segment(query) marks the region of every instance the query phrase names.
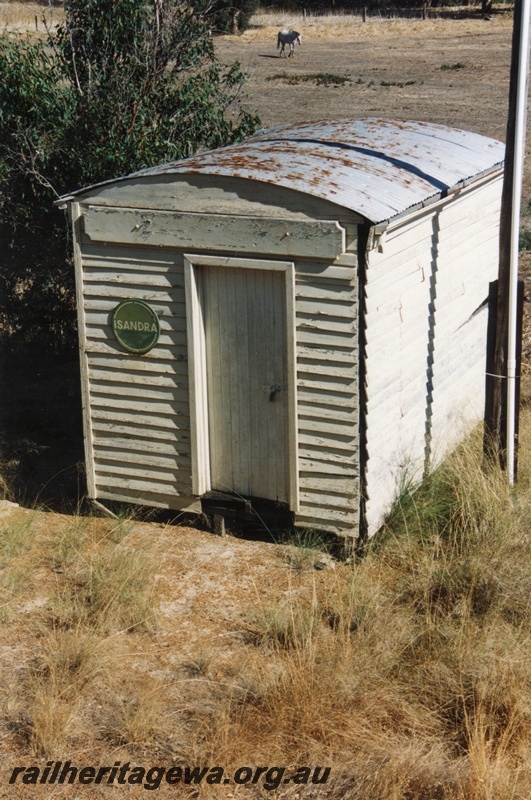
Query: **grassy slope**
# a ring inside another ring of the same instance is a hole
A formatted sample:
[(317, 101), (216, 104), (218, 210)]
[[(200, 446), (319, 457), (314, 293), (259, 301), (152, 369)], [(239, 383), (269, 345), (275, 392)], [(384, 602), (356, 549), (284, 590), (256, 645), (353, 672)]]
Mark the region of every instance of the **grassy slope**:
[[(14, 657), (4, 667), (4, 744), (16, 759), (66, 757), (73, 752), (90, 753), (96, 762), (134, 757), (151, 763), (332, 765), (333, 779), (318, 795), (371, 800), (414, 800), (444, 798), (514, 800), (531, 796), (530, 640), (531, 544), (529, 536), (531, 459), (528, 443), (531, 413), (524, 412), (520, 483), (512, 493), (499, 473), (482, 470), (480, 439), (472, 437), (426, 484), (397, 503), (386, 529), (359, 563), (315, 572), (312, 558), (297, 557), (290, 547), (219, 540), (204, 533), (153, 526), (135, 526), (133, 522), (61, 517), (22, 510), (5, 518), (0, 529), (3, 640), (12, 644)], [(184, 612), (194, 576), (207, 588), (202, 601)], [(196, 640), (166, 638), (193, 621)], [(225, 797), (225, 788), (204, 786), (202, 797)], [(163, 613), (169, 607), (183, 609), (176, 621)]]

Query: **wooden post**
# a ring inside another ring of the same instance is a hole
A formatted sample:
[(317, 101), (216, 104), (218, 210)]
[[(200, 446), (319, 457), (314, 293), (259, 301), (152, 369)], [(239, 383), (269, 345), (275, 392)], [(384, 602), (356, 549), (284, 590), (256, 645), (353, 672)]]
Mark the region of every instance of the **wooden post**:
[(362, 8), (362, 20), (365, 24), (366, 20), (366, 8), (364, 5)]
[(231, 29), (231, 33), (234, 35), (238, 34), (239, 30), (239, 21), (240, 11), (237, 9), (232, 9)]
[(515, 405), (516, 409), (515, 422), (515, 447), (514, 470), (514, 480), (517, 481), (518, 471), (519, 428), (520, 410), (521, 380), (523, 334), (524, 293), (525, 291), (525, 284), (523, 280), (518, 280), (518, 287), (517, 334), (516, 371), (516, 387)]
[(425, 20), (426, 20), (427, 16), (427, 4), (424, 2), (422, 5), (422, 19)]
[(515, 131), (520, 35), (522, 20), (522, 0), (515, 1), (512, 43), (512, 51), (510, 73), (509, 106), (506, 139), (506, 151), (500, 222), (500, 243), (498, 285), (496, 307), (496, 330), (491, 373), (495, 376), (492, 380), (491, 397), (488, 402), (489, 414), (485, 421), (486, 434), (489, 438), (492, 456), (497, 459), (502, 469), (506, 468), (507, 378), (509, 289), (510, 275), (511, 222), (511, 211), (514, 174)]
[(214, 533), (222, 537), (226, 536), (225, 535), (225, 520), (223, 516), (219, 514), (213, 514), (213, 521)]
[(494, 355), (496, 335), (496, 320), (498, 285), (498, 281), (494, 281), (489, 284), (488, 307), (487, 339), (486, 348), (486, 370), (485, 393), (485, 420), (483, 450), (485, 457), (490, 458), (494, 457), (492, 436), (493, 438), (493, 432), (491, 423), (493, 418), (493, 410), (492, 406), (493, 402), (494, 376)]

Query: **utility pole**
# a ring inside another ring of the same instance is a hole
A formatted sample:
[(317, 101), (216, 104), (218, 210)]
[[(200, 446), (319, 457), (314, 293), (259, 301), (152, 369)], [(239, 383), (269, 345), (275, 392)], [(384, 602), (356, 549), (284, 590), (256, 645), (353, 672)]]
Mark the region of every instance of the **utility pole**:
[(509, 483), (514, 483), (515, 433), (517, 429), (516, 388), (516, 357), (518, 253), (519, 224), (526, 120), (529, 43), (529, 24), (531, 0), (515, 0), (510, 76), (509, 105), (506, 138), (506, 151), (500, 225), (500, 250), (496, 308), (496, 335), (491, 365), (489, 411), (486, 421), (486, 446), (492, 457), (497, 459), (503, 469), (507, 468)]

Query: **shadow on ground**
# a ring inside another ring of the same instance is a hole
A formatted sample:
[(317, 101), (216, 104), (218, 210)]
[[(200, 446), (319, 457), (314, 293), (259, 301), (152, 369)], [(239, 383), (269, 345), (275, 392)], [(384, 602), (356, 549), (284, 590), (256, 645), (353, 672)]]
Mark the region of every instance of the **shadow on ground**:
[[(1, 356), (0, 385), (0, 493), (23, 506), (69, 514), (76, 513), (86, 514), (103, 513), (87, 502), (84, 460), (81, 395), (78, 357), (76, 352), (59, 355), (28, 350)], [(269, 503), (253, 499), (253, 514), (251, 519), (244, 520), (227, 517), (227, 532), (240, 538), (276, 542), (285, 541), (292, 531), (291, 515)], [(206, 514), (185, 514), (181, 512), (138, 506), (130, 507), (106, 501), (104, 506), (116, 514), (131, 514), (146, 521), (193, 526), (204, 530), (213, 528), (211, 520)]]
[(1, 472), (6, 484), (4, 491), (12, 500), (29, 507), (44, 507), (68, 513), (77, 509), (85, 491), (81, 401), (78, 358), (75, 352), (59, 355), (34, 351), (23, 350), (15, 354), (4, 354), (1, 358), (0, 387), (0, 449), (2, 461)]

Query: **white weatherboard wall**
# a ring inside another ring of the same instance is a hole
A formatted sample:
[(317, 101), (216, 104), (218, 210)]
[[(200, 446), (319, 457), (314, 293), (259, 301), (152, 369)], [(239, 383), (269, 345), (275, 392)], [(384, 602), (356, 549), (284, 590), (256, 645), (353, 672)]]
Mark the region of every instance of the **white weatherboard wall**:
[[(224, 390), (239, 414), (242, 406), (235, 385), (241, 386), (245, 371), (231, 363), (227, 350), (214, 350), (214, 339), (227, 332), (227, 341), (237, 335), (244, 321), (255, 326), (256, 309), (247, 311), (245, 292), (254, 296), (257, 287), (272, 282), (287, 299), (283, 315), (274, 312), (286, 327), (286, 397), (282, 391), (271, 407), (281, 416), (283, 403), (293, 408), (280, 424), (285, 455), (267, 464), (261, 474), (268, 483), (267, 496), (279, 485), (279, 500), (288, 502), (297, 524), (322, 528), (349, 536), (357, 535), (359, 516), (357, 265), (356, 224), (349, 224), (347, 253), (345, 231), (336, 220), (309, 220), (280, 209), (278, 219), (257, 219), (240, 208), (241, 217), (120, 207), (115, 188), (112, 207), (104, 193), (76, 206), (75, 218), (77, 279), (84, 383), (85, 433), (90, 496), (179, 509), (197, 509), (199, 497), (212, 488), (223, 489), (223, 469), (227, 463), (238, 476), (232, 489), (242, 494), (244, 467), (253, 470), (252, 454), (259, 459), (264, 439), (223, 458), (228, 442), (213, 380), (223, 369), (212, 370), (213, 361), (227, 362)], [(141, 357), (123, 351), (113, 336), (109, 314), (125, 298), (143, 299), (157, 311), (162, 329), (158, 344)], [(251, 379), (250, 384), (264, 396), (264, 385), (273, 380), (273, 373)], [(240, 348), (255, 350), (254, 332)], [(271, 477), (276, 467), (287, 477), (275, 482)], [(259, 496), (260, 468), (251, 492)], [(214, 311), (216, 292), (224, 292), (220, 307)], [(268, 342), (262, 342), (266, 368)], [(253, 424), (242, 427), (252, 436)], [(219, 254), (221, 240), (226, 254)]]
[(485, 302), (487, 283), (496, 280), (498, 273), (499, 215), (502, 179), (488, 183), (476, 195), (466, 193), (447, 209), (441, 221), (440, 259), (451, 264), (454, 280), (450, 280), (449, 274), (442, 271), (437, 275), (436, 296), (436, 357), (433, 381), (432, 434), (432, 465), (439, 463), (444, 454), (462, 438), (464, 432), (481, 419), (484, 412), (484, 396), (488, 307)]
[(299, 491), (300, 508), (295, 520), (302, 524), (356, 536), (359, 522), (359, 452), (358, 429), (359, 396), (358, 385), (358, 303), (356, 257), (352, 254), (346, 254), (324, 272), (315, 264), (298, 264), (296, 274), (297, 405), (298, 415)]
[[(176, 252), (151, 250), (141, 254), (134, 248), (85, 244), (81, 248), (82, 279), (77, 284), (83, 300), (80, 309), (84, 322), (84, 331), (81, 335), (82, 367), (85, 377), (85, 437), (90, 497), (176, 508), (191, 505), (191, 455), (184, 280), (181, 260)], [(114, 338), (110, 324), (110, 313), (125, 296), (147, 301), (158, 314), (161, 328), (159, 344), (147, 354), (141, 357), (123, 352)]]
[(379, 529), (399, 490), (406, 482), (419, 480), (427, 469), (434, 467), (442, 458), (483, 415), (484, 401), (488, 284), (497, 277), (501, 175), (462, 190), (436, 206), (401, 222), (388, 230), (377, 247), (369, 252), (365, 289), (366, 377), (366, 444), (368, 457), (366, 467), (366, 514), (369, 534)]

